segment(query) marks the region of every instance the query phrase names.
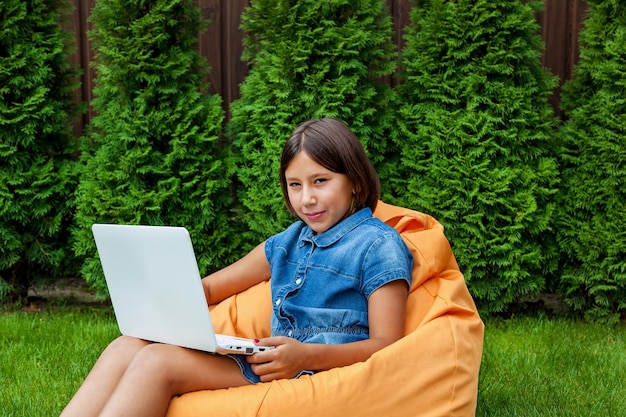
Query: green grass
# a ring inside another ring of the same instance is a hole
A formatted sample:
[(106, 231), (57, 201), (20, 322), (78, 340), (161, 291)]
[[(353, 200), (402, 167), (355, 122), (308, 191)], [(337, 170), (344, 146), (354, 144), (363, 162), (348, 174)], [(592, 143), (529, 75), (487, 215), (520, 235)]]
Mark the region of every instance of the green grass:
[[(611, 327), (560, 318), (524, 317), (507, 320), (486, 320), (485, 345), (480, 377), (477, 416), (527, 417), (534, 416), (596, 416), (609, 417), (626, 415), (626, 387), (623, 382), (626, 371), (626, 327)], [(119, 334), (111, 308), (62, 305), (52, 307), (42, 312), (12, 312), (5, 308), (0, 310), (0, 417), (58, 416), (61, 410), (73, 394), (107, 343)]]
[(58, 416), (65, 405), (76, 390), (107, 343), (119, 334), (111, 308), (58, 306), (43, 312), (0, 312), (0, 417), (35, 417)]
[(504, 321), (486, 321), (485, 340), (480, 378), (477, 416), (518, 416), (601, 417), (626, 416), (626, 326), (614, 327), (565, 319), (520, 318)]

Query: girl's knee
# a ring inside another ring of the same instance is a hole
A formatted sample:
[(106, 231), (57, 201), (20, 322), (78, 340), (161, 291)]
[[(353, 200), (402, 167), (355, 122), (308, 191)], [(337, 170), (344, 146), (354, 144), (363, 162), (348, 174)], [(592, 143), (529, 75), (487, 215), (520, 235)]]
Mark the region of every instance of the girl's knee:
[(155, 370), (166, 370), (172, 363), (172, 350), (182, 349), (174, 346), (156, 343), (152, 343), (144, 346), (139, 350), (135, 354), (131, 364), (136, 367), (147, 368), (152, 368)]
[(111, 342), (106, 348), (101, 355), (99, 361), (106, 363), (124, 367), (131, 362), (137, 353), (150, 344), (150, 343), (143, 340), (127, 336), (121, 336)]
[(123, 354), (125, 353), (133, 355), (139, 351), (143, 348), (150, 344), (150, 342), (136, 338), (128, 336), (120, 336), (114, 340), (109, 344), (105, 350), (105, 352), (109, 351), (118, 354)]
[(154, 343), (145, 346), (136, 353), (129, 364), (127, 373), (136, 375), (140, 374), (145, 378), (150, 380), (152, 384), (157, 385), (171, 386), (176, 382), (175, 373), (175, 362), (172, 358), (174, 357), (172, 350), (181, 349), (174, 346)]

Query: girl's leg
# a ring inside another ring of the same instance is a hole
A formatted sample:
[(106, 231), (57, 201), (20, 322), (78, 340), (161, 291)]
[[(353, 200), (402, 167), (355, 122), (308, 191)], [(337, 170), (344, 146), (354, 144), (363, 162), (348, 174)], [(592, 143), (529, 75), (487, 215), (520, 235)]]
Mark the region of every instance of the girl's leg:
[(127, 368), (137, 353), (150, 343), (136, 338), (122, 336), (110, 343), (104, 351), (83, 383), (61, 415), (63, 417), (79, 416), (86, 417), (98, 415), (110, 397)]
[(189, 392), (206, 389), (216, 389), (240, 386), (250, 384), (241, 374), (238, 364), (230, 358), (170, 345), (160, 344), (150, 344), (136, 354), (100, 415), (102, 417), (108, 416), (121, 417), (125, 416), (142, 417), (164, 416), (173, 396)]

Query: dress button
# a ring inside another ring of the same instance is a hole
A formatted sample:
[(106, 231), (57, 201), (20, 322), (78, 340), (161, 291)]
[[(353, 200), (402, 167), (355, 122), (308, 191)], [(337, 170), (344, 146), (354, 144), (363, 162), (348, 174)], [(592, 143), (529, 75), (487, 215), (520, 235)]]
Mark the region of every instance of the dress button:
[(293, 331), (291, 330), (288, 331), (288, 336), (291, 337), (293, 335)]
[(278, 298), (275, 302), (276, 305), (279, 305), (281, 302), (280, 298), (279, 300)]
[(295, 283), (299, 285), (302, 281), (299, 277), (298, 279), (296, 279)]

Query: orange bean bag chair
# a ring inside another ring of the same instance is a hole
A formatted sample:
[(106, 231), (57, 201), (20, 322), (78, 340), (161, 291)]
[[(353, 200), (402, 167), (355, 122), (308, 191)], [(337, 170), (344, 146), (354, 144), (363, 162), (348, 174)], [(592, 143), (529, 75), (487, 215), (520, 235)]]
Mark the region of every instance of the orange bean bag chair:
[[(236, 388), (188, 393), (172, 399), (166, 417), (205, 417), (210, 416), (271, 417), (286, 416), (313, 417), (390, 417), (475, 416), (478, 377), (482, 354), (484, 327), (440, 224), (433, 218), (425, 214), (379, 202), (374, 215), (393, 227), (401, 234), (414, 256), (413, 281), (408, 301), (405, 337), (372, 355), (367, 361), (295, 379), (276, 380), (271, 382)], [(269, 336), (271, 309), (270, 282), (263, 282), (212, 307), (212, 317), (217, 332), (250, 338)]]

